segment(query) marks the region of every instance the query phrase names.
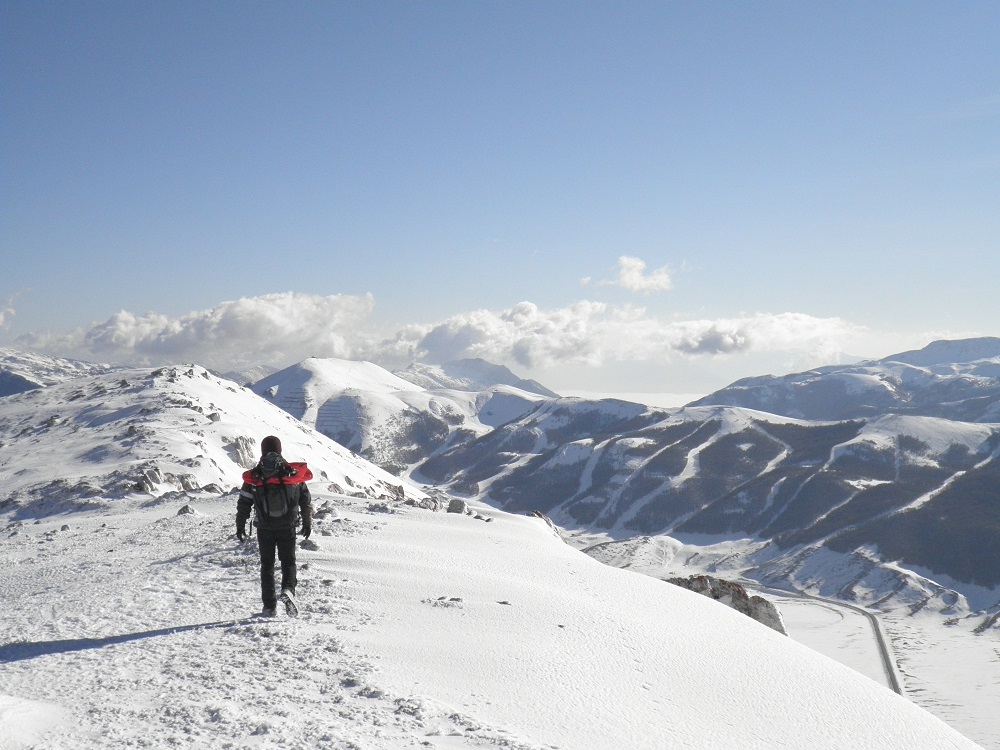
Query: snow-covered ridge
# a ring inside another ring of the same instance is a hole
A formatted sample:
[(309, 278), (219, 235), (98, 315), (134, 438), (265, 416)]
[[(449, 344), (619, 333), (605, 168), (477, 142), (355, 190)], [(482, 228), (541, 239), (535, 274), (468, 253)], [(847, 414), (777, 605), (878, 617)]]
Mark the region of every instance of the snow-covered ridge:
[(1000, 359), (1000, 337), (980, 337), (967, 339), (934, 341), (921, 349), (890, 355), (879, 360), (883, 362), (901, 362), (920, 367), (946, 366)]
[(22, 392), (67, 381), (83, 375), (104, 373), (118, 369), (113, 366), (52, 357), (4, 347), (0, 347), (0, 397)]
[(498, 385), (506, 385), (531, 393), (547, 397), (559, 397), (556, 393), (543, 386), (536, 381), (520, 378), (504, 366), (496, 365), (478, 358), (453, 361), (439, 365), (415, 363), (403, 370), (397, 371), (396, 375), (426, 389), (443, 389), (459, 391), (484, 391)]
[(269, 433), (281, 437), (286, 457), (309, 462), (319, 482), (343, 492), (357, 492), (371, 498), (425, 495), (408, 483), (374, 467), (252, 393), (195, 365), (152, 369), (121, 370), (101, 375), (87, 375), (40, 389), (6, 397), (0, 403), (0, 475), (5, 489), (0, 511), (13, 511), (16, 517), (31, 517), (91, 506), (103, 506), (125, 498), (157, 498), (186, 493), (221, 494), (240, 484), (242, 471), (254, 464), (260, 439)]

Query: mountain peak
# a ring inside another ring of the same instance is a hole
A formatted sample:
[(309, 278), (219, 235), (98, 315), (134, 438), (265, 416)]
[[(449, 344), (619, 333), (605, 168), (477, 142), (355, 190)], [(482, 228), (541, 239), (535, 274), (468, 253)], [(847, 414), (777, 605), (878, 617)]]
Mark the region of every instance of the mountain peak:
[[(399, 496), (400, 490), (419, 498), (423, 493), (334, 443), (270, 403), (196, 365), (150, 369), (123, 369), (108, 373), (88, 375), (4, 398), (0, 435), (0, 465), (5, 477), (5, 500), (0, 501), (0, 509), (13, 509), (15, 516), (43, 516), (137, 498), (159, 498), (188, 493), (219, 493), (239, 484), (242, 472), (256, 461), (258, 440), (266, 434), (280, 435), (289, 458), (314, 464), (318, 481), (358, 491), (372, 498)], [(52, 466), (72, 467), (72, 478), (53, 478)]]
[(466, 391), (483, 391), (498, 385), (512, 386), (528, 392), (547, 397), (559, 397), (557, 394), (533, 380), (520, 378), (505, 366), (494, 364), (480, 358), (467, 358), (438, 365), (419, 363), (413, 363), (403, 370), (394, 374), (424, 388), (433, 389), (446, 389)]
[(877, 360), (883, 363), (896, 362), (921, 367), (927, 367), (948, 364), (962, 364), (1000, 357), (1000, 337), (980, 337), (954, 340), (937, 340), (920, 349), (899, 353)]

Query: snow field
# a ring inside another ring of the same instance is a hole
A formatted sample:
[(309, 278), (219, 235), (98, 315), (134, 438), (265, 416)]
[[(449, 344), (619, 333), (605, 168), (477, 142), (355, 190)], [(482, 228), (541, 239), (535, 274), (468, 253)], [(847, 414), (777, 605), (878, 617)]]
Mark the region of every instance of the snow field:
[(823, 653), (888, 688), (888, 681), (870, 623), (862, 614), (836, 605), (802, 599), (795, 599), (777, 596), (772, 593), (768, 597), (776, 602), (781, 612), (786, 629), (790, 637), (818, 652)]
[(61, 725), (46, 726), (49, 714), (10, 720), (0, 713), (0, 737), (39, 737), (37, 748), (171, 747), (388, 749), (422, 747), (530, 750), (627, 748), (975, 748), (974, 744), (912, 704), (848, 669), (708, 599), (641, 575), (605, 566), (563, 544), (544, 521), (476, 506), (483, 519), (317, 493), (316, 504), (335, 510), (316, 519), (313, 537), (300, 552), (299, 619), (250, 617), (260, 608), (256, 550), (232, 539), (235, 496), (191, 502), (197, 513), (177, 515), (178, 504), (122, 502), (114, 515), (79, 513), (7, 529), (0, 540), (6, 612), (0, 630), (0, 679), (5, 705), (52, 704), (66, 719)]
[[(223, 503), (212, 503), (213, 516), (184, 515), (153, 520), (151, 512), (112, 518), (105, 527), (94, 518), (90, 528), (33, 538), (25, 531), (4, 545), (18, 563), (11, 581), (13, 618), (5, 618), (0, 660), (5, 690), (37, 696), (72, 713), (71, 727), (55, 734), (37, 747), (209, 747), (232, 748), (307, 747), (421, 747), (424, 731), (413, 717), (364, 679), (373, 669), (364, 656), (343, 655), (337, 632), (363, 626), (368, 616), (360, 606), (344, 606), (338, 580), (310, 580), (309, 567), (302, 571), (300, 594), (312, 611), (300, 621), (250, 617), (260, 609), (256, 549), (240, 549), (229, 539), (236, 499)], [(65, 552), (81, 562), (66, 566)], [(333, 620), (333, 628), (314, 627)]]

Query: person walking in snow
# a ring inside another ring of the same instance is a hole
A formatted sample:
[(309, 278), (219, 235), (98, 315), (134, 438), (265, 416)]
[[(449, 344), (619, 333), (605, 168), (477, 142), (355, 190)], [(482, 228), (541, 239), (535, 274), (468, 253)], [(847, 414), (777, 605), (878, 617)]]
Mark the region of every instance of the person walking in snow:
[(311, 497), (306, 481), (312, 478), (312, 473), (304, 462), (287, 463), (282, 456), (281, 442), (276, 436), (267, 436), (261, 442), (261, 457), (256, 466), (243, 474), (243, 483), (237, 503), (236, 530), (238, 539), (242, 542), (247, 538), (246, 523), (254, 512), (260, 556), (260, 574), (263, 615), (275, 616), (278, 598), (275, 589), (275, 555), (281, 561), (281, 600), (288, 614), (294, 617), (298, 612), (295, 597), (297, 574), (295, 554), (296, 530), (301, 516), (301, 534), (307, 540), (311, 533), (312, 507)]

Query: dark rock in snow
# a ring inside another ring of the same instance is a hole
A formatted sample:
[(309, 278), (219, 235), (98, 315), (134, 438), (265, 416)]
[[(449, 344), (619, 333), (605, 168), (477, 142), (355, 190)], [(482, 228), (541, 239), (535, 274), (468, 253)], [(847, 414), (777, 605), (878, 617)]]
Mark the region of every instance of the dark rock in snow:
[(743, 586), (734, 582), (703, 575), (666, 579), (670, 583), (714, 599), (742, 613), (782, 634), (787, 636), (780, 613), (775, 605), (762, 597), (749, 595)]

